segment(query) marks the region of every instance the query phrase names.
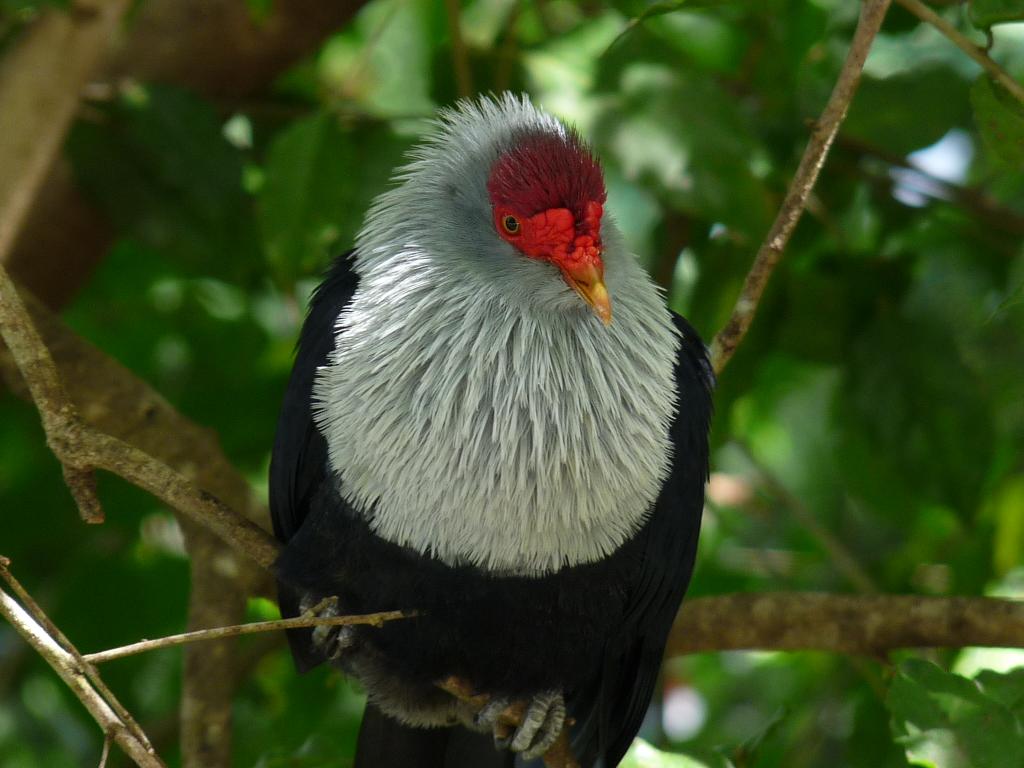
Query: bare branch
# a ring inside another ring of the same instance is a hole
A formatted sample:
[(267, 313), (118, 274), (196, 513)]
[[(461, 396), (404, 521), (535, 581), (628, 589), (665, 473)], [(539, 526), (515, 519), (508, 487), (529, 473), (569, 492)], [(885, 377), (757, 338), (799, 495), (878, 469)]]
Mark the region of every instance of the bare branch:
[(109, 756), (111, 744), (111, 739), (108, 733), (105, 736), (99, 764), (99, 768), (106, 768), (107, 763)]
[(721, 373), (747, 332), (771, 274), (778, 263), (803, 212), (856, 90), (869, 49), (881, 26), (891, 0), (868, 0), (862, 5), (860, 18), (847, 56), (827, 104), (812, 131), (810, 139), (778, 213), (753, 262), (731, 316), (724, 328), (718, 332), (711, 344), (711, 360), (716, 373)]
[(919, 0), (895, 0), (902, 6), (920, 19), (932, 25), (977, 63), (984, 68), (986, 72), (1024, 105), (1024, 87), (1014, 79), (987, 54), (986, 49), (975, 44), (941, 16), (932, 10)]
[(252, 6), (237, 0), (148, 0), (137, 10), (123, 45), (113, 53), (107, 75), (113, 79), (129, 77), (145, 81), (173, 82), (213, 98), (233, 99), (265, 89), (278, 75), (303, 57), (314, 53), (326, 37), (343, 26), (366, 4), (366, 0), (274, 0), (263, 18), (253, 13)]
[(91, 485), (81, 481), (82, 474), (99, 468), (110, 471), (151, 493), (173, 508), (198, 520), (261, 566), (270, 567), (279, 552), (279, 544), (262, 529), (240, 516), (208, 492), (202, 490), (175, 470), (130, 444), (88, 426), (79, 418), (61, 383), (52, 359), (34, 327), (20, 298), (4, 268), (0, 265), (0, 333), (21, 372), (40, 413), (49, 445), (75, 483), (73, 489), (84, 515), (95, 515), (99, 502)]
[[(148, 739), (131, 717), (113, 695), (103, 684), (96, 672), (57, 629), (57, 637), (48, 628), (56, 629), (30, 597), (26, 604), (31, 613), (24, 608), (4, 590), (0, 590), (0, 612), (23, 638), (37, 651), (58, 674), (83, 704), (103, 730), (106, 739), (113, 739), (141, 768), (165, 768), (164, 764), (152, 749)], [(23, 600), (28, 596), (7, 571), (5, 558), (0, 564), (0, 572)]]
[(50, 8), (5, 58), (0, 74), (0, 114), (6, 115), (4, 131), (0, 131), (0, 168), (4, 169), (4, 183), (0, 190), (0, 264), (4, 261), (57, 154), (78, 105), (80, 92), (99, 62), (128, 4), (125, 0), (97, 0), (96, 4), (66, 12)]
[(748, 649), (795, 651), (812, 650), (871, 655), (904, 648), (954, 648), (971, 646), (1024, 648), (1024, 602), (980, 597), (933, 597), (894, 595), (848, 596), (818, 593), (772, 593), (764, 594), (739, 594), (691, 599), (683, 603), (669, 638), (666, 655), (671, 656), (713, 651)]
[(190, 643), (265, 632), (317, 626), (336, 626), (367, 625), (378, 627), (389, 621), (407, 618), (416, 614), (404, 611), (389, 611), (369, 614), (346, 616), (301, 616), (293, 618), (243, 624), (193, 631), (151, 640), (146, 640), (120, 647), (85, 655), (84, 658), (91, 663), (102, 663), (148, 651)]
[[(264, 4), (266, 15), (254, 13), (251, 5), (235, 0), (148, 0), (131, 4), (130, 20), (116, 39), (105, 65), (98, 67), (96, 76), (112, 84), (124, 78), (181, 85), (219, 102), (223, 108), (235, 108), (240, 99), (264, 91), (280, 73), (305, 56), (314, 53), (326, 37), (343, 26), (365, 4), (365, 0), (278, 0)], [(58, 158), (38, 194), (14, 247), (3, 261), (20, 285), (28, 288), (52, 308), (63, 307), (79, 290), (108, 251), (113, 238), (112, 224), (76, 187), (69, 163)], [(40, 91), (48, 93), (59, 78), (45, 76), (66, 61), (69, 47), (55, 42), (45, 52), (55, 61), (35, 70)], [(4, 132), (35, 139), (38, 130), (24, 130), (32, 122), (0, 101)], [(34, 99), (35, 89), (28, 89), (33, 110), (43, 103)], [(14, 169), (0, 153), (0, 168)], [(49, 131), (55, 123), (46, 122), (40, 127)], [(0, 146), (12, 137), (0, 134)], [(7, 180), (0, 177), (0, 188)]]

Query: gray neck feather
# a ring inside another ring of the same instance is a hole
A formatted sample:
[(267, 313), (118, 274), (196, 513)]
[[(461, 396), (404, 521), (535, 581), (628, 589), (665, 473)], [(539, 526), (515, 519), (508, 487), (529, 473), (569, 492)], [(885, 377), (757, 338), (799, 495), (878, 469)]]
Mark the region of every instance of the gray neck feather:
[(454, 564), (472, 564), (503, 574), (539, 575), (608, 555), (640, 528), (669, 469), (669, 425), (676, 406), (673, 367), (678, 340), (657, 288), (624, 247), (620, 233), (606, 214), (602, 230), (606, 283), (613, 301), (614, 322), (605, 328), (550, 264), (523, 257), (494, 233), (486, 188), (490, 165), (521, 131), (565, 132), (560, 124), (522, 99), (465, 103), (446, 115), (397, 177), (402, 184), (376, 199), (357, 242), (358, 291), (337, 320), (336, 347), (328, 365), (319, 370), (314, 388), (317, 424), (327, 440), (331, 466), (340, 481), (342, 493), (381, 537)]

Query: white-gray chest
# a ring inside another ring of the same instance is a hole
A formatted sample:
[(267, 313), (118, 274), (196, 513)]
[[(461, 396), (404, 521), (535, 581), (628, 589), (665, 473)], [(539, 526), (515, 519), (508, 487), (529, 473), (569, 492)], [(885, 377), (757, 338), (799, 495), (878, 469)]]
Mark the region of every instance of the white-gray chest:
[(659, 294), (637, 265), (622, 264), (611, 287), (616, 318), (607, 329), (586, 310), (531, 316), (466, 286), (436, 286), (429, 280), (364, 279), (352, 303), (339, 318), (335, 350), (328, 365), (319, 371), (314, 389), (318, 425), (328, 441), (331, 462), (346, 500), (366, 515), (378, 536), (454, 564), (470, 563), (494, 572), (537, 575), (601, 558), (614, 550), (641, 526), (666, 476), (670, 459), (668, 428), (676, 406), (672, 369), (678, 342)]

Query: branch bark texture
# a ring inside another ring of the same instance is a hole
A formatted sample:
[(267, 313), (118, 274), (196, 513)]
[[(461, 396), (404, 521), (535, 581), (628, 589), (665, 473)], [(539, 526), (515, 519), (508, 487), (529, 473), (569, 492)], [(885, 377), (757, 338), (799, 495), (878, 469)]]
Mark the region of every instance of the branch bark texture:
[(104, 469), (120, 476), (157, 497), (173, 509), (196, 519), (264, 567), (273, 564), (279, 547), (276, 541), (260, 527), (240, 516), (218, 499), (163, 462), (135, 446), (94, 428), (81, 419), (66, 393), (49, 352), (33, 325), (22, 301), (5, 270), (0, 265), (0, 335), (6, 343), (40, 413), (49, 445), (64, 467), (65, 476), (85, 519), (95, 521), (102, 518), (91, 475), (95, 469)]
[(896, 649), (982, 646), (1024, 648), (1024, 601), (976, 597), (934, 597), (899, 595), (867, 595), (851, 596), (817, 593), (769, 593), (765, 594), (739, 594), (691, 599), (683, 604), (669, 638), (666, 654), (671, 656), (713, 651), (751, 649), (788, 651), (815, 650), (854, 654), (877, 655)]
[(46, 11), (13, 50), (5, 56), (0, 71), (0, 114), (5, 115), (4, 128), (0, 133), (0, 166), (3, 170), (0, 189), (0, 264), (11, 247), (62, 144), (78, 103), (81, 90), (99, 62), (127, 6), (127, 0), (102, 0), (86, 8), (78, 8), (69, 13), (53, 9)]
[(711, 345), (711, 361), (716, 374), (720, 374), (743, 339), (752, 321), (771, 274), (780, 260), (806, 206), (832, 144), (846, 115), (860, 79), (864, 64), (873, 41), (880, 29), (891, 0), (867, 0), (862, 6), (860, 16), (849, 51), (826, 106), (814, 127), (809, 141), (778, 213), (755, 257), (731, 316), (726, 325), (714, 338)]
[[(70, 15), (50, 10), (19, 43), (18, 50), (31, 51), (35, 64), (27, 69), (17, 65), (9, 53), (0, 76), (0, 84), (16, 75), (20, 85), (11, 91), (0, 85), (0, 115), (4, 115), (4, 130), (0, 132), (0, 199), (4, 198), (4, 182), (21, 176), (8, 170), (22, 166), (34, 152), (53, 156), (52, 136), (64, 136), (66, 121), (38, 120), (56, 100), (63, 106), (77, 104), (81, 84), (61, 75), (73, 72), (84, 73), (92, 62), (94, 76), (109, 80), (153, 80), (188, 87), (231, 108), (231, 104), (267, 88), (283, 70), (315, 51), (328, 35), (344, 26), (364, 4), (366, 0), (274, 0), (265, 18), (254, 14), (242, 0), (151, 0), (134, 6), (126, 27), (102, 61), (85, 62), (78, 52), (102, 53), (103, 36), (93, 33), (106, 19), (107, 6), (127, 6), (125, 0), (91, 0), (91, 6), (102, 11), (77, 9)], [(48, 175), (33, 184), (38, 193), (24, 195), (33, 204), (12, 249), (0, 259), (20, 282), (52, 307), (60, 307), (72, 298), (105, 254), (113, 238), (110, 222), (77, 189), (68, 163), (56, 158)], [(29, 153), (4, 150), (16, 145)]]

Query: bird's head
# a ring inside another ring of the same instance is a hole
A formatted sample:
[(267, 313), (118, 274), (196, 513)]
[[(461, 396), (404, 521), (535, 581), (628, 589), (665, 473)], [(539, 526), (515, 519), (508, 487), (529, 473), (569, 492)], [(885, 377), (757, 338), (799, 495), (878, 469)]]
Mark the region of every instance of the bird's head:
[(494, 228), (499, 236), (526, 257), (548, 261), (558, 269), (565, 281), (597, 314), (606, 325), (611, 322), (611, 303), (604, 281), (604, 266), (602, 258), (601, 223), (606, 195), (600, 166), (573, 132), (560, 134), (543, 133), (514, 137), (491, 168), (487, 186)]
[(577, 133), (532, 105), (526, 97), (506, 96), (465, 101), (442, 113), (434, 128), (411, 154), (412, 161), (397, 173), (398, 187), (382, 195), (371, 208), (357, 248), (362, 271), (379, 270), (382, 279), (410, 291), (417, 284), (436, 286), (440, 279), (462, 291), (491, 291), (510, 306), (520, 307), (538, 317), (587, 317), (579, 312), (588, 306), (605, 325), (611, 323), (615, 265), (622, 248), (621, 236), (605, 214), (606, 191), (600, 165)]

